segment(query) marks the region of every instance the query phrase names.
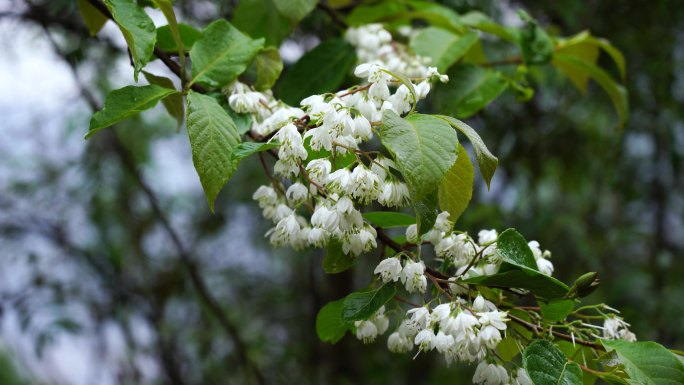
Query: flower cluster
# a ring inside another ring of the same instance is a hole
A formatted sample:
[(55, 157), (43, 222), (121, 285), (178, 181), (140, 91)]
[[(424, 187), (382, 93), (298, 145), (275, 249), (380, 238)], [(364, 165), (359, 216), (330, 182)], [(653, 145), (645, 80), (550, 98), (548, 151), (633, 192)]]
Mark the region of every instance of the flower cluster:
[(628, 329), (630, 325), (621, 318), (614, 315), (610, 315), (605, 318), (603, 326), (603, 338), (610, 339), (621, 339), (627, 341), (633, 342), (637, 340), (635, 334)]

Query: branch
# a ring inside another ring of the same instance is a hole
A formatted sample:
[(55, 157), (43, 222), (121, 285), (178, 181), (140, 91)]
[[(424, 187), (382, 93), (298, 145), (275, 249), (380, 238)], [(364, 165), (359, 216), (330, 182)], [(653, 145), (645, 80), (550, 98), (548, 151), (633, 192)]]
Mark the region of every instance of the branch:
[[(593, 349), (605, 351), (605, 348), (600, 344), (576, 338), (574, 338), (570, 335), (562, 333), (555, 331), (551, 331), (552, 335), (561, 339), (585, 346), (593, 348)], [(539, 326), (529, 322), (508, 313), (509, 318), (539, 336), (542, 335), (543, 329)]]

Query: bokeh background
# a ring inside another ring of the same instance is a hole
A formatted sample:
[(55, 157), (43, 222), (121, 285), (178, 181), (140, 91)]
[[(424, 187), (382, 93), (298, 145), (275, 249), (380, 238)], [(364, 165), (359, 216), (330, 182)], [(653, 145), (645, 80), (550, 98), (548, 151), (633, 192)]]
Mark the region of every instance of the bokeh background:
[[(158, 108), (84, 142), (90, 113), (108, 90), (130, 84), (131, 71), (119, 31), (110, 24), (95, 38), (89, 38), (73, 0), (5, 0), (0, 5), (0, 385), (217, 384), (245, 383), (245, 372), (262, 374), (265, 383), (291, 384), (436, 383), (470, 384), (470, 368), (446, 368), (438, 357), (428, 354), (415, 358), (387, 353), (383, 340), (366, 347), (349, 335), (335, 346), (320, 343), (314, 332), (315, 314), (322, 305), (368, 283), (368, 274), (323, 275), (320, 253), (271, 249), (262, 237), (267, 227), (249, 196), (265, 180), (256, 161), (244, 162), (217, 202), (216, 215), (210, 214), (192, 166), (187, 136)], [(630, 121), (622, 131), (616, 129), (612, 106), (597, 86), (582, 96), (559, 74), (542, 68), (532, 74), (541, 84), (531, 102), (520, 103), (509, 93), (469, 121), (501, 161), (490, 192), (479, 179), (474, 199), (458, 226), (467, 230), (514, 227), (552, 251), (557, 276), (568, 283), (585, 271), (600, 271), (601, 287), (587, 302), (606, 302), (618, 308), (641, 340), (653, 339), (672, 348), (684, 348), (684, 9), (671, 1), (522, 1), (446, 1), (459, 11), (478, 9), (505, 23), (517, 23), (516, 9), (523, 8), (556, 34), (569, 35), (586, 29), (613, 42), (627, 56)], [(323, 12), (315, 11), (280, 48), (287, 65), (323, 38), (338, 33)], [(220, 16), (230, 17), (234, 1), (176, 0), (181, 20), (199, 27)], [(152, 64), (153, 72), (165, 73), (161, 65)]]

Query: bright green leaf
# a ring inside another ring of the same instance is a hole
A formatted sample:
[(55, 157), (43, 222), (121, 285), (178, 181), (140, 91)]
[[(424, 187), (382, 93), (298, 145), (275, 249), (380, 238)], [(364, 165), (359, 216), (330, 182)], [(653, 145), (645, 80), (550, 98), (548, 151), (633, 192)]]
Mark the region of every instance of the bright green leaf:
[(323, 42), (300, 58), (298, 62), (288, 71), (283, 74), (279, 88), (279, 96), (282, 100), (291, 105), (298, 105), (302, 99), (311, 95), (337, 91), (356, 60), (354, 48), (341, 39), (331, 39)]
[(279, 12), (274, 3), (274, 0), (241, 0), (236, 7), (233, 13), (232, 23), (243, 32), (248, 34), (254, 38), (264, 37), (265, 41), (265, 45), (275, 46), (279, 46), (283, 39), (289, 35), (292, 29), (291, 22)]
[(466, 136), (472, 145), (480, 171), (489, 189), (491, 180), (494, 174), (498, 164), (498, 160), (488, 149), (481, 138), (475, 130), (464, 122), (449, 116), (436, 115), (439, 117), (446, 120), (453, 127), (457, 129)]
[(440, 72), (445, 72), (448, 68), (459, 60), (477, 41), (479, 36), (477, 32), (470, 31), (461, 36), (455, 34), (440, 28), (432, 27), (429, 27), (418, 30), (420, 31), (410, 39), (410, 47), (416, 54), (432, 58), (431, 65), (437, 67)]
[(468, 205), (472, 196), (474, 176), (474, 169), (467, 152), (463, 146), (459, 144), (459, 148), (457, 158), (455, 162), (447, 172), (438, 188), (438, 201), (440, 210), (449, 212), (451, 221), (456, 222)]
[(220, 19), (213, 22), (203, 30), (201, 37), (195, 43), (190, 51), (190, 57), (192, 61), (192, 78), (191, 83), (202, 83), (214, 87), (221, 87), (231, 82), (245, 71), (256, 55), (263, 46), (263, 39), (253, 40), (242, 33), (225, 20)]
[(342, 317), (344, 321), (349, 322), (360, 320), (365, 320), (371, 317), (377, 310), (394, 297), (396, 293), (396, 288), (394, 284), (386, 284), (374, 290), (359, 292), (355, 292), (348, 295), (343, 302)]
[(273, 0), (275, 7), (281, 14), (294, 23), (298, 23), (308, 15), (316, 6), (318, 0)]
[(406, 227), (416, 223), (416, 219), (413, 217), (403, 213), (386, 211), (388, 212), (368, 212), (363, 214), (363, 218), (370, 222), (375, 226), (382, 228)]
[(79, 0), (79, 9), (83, 20), (91, 36), (95, 36), (102, 28), (109, 19), (104, 15), (96, 8), (86, 0)]
[(573, 310), (575, 305), (575, 301), (568, 299), (561, 299), (559, 300), (554, 300), (546, 302), (544, 301), (538, 301), (544, 320), (550, 322), (555, 322), (564, 320)]
[(563, 353), (551, 342), (544, 340), (535, 340), (523, 351), (523, 365), (534, 385), (582, 385), (582, 371), (579, 365), (573, 362), (569, 362)]
[(386, 110), (383, 116), (383, 124), (377, 130), (380, 140), (392, 155), (397, 166), (408, 186), (414, 201), (418, 201), (437, 189), (446, 173), (451, 167), (456, 159), (458, 140), (456, 133), (443, 119), (427, 115), (415, 114), (402, 118), (391, 110)]
[(257, 75), (257, 80), (254, 86), (258, 91), (265, 91), (271, 89), (282, 72), (283, 64), (278, 49), (275, 47), (266, 47), (259, 52), (256, 57)]
[(436, 96), (434, 100), (438, 110), (444, 113), (463, 119), (470, 117), (482, 109), (497, 98), (509, 85), (500, 72), (470, 64), (463, 64), (452, 67), (447, 73), (450, 79), (448, 83), (438, 85), (435, 89)]
[(520, 10), (519, 12), (521, 19), (527, 23), (520, 33), (519, 42), (521, 49), (524, 62), (529, 65), (544, 64), (550, 61), (553, 55), (554, 49), (554, 45), (551, 39), (544, 29), (539, 26), (537, 22), (524, 11)]
[[(184, 120), (184, 112), (183, 97), (181, 93), (174, 93), (162, 99), (162, 103), (169, 114), (176, 119), (178, 128), (180, 127)], [(175, 86), (171, 80), (165, 77), (157, 76), (146, 71), (142, 72), (148, 82), (151, 84), (157, 85), (165, 88), (175, 90)]]
[(357, 258), (349, 254), (345, 254), (342, 249), (342, 244), (336, 240), (331, 240), (327, 246), (326, 251), (326, 255), (323, 260), (323, 268), (326, 273), (331, 274), (339, 273), (347, 270), (353, 266)]
[(331, 151), (326, 150), (322, 148), (316, 151), (312, 149), (310, 145), (311, 137), (304, 138), (304, 146), (307, 152), (307, 160), (310, 161), (316, 159), (326, 158), (330, 160), (332, 164), (332, 170), (334, 171), (348, 166), (358, 160), (355, 154), (351, 152), (347, 152), (344, 154), (340, 154), (336, 152), (334, 157)]
[(346, 20), (347, 24), (354, 26), (359, 26), (383, 20), (395, 18), (406, 12), (407, 10), (406, 6), (400, 2), (392, 1), (386, 1), (378, 4), (368, 5), (363, 5), (355, 6), (347, 17)]
[(667, 385), (684, 384), (684, 364), (676, 356), (661, 345), (654, 342), (630, 342), (619, 340), (608, 340), (602, 339), (601, 342), (606, 349), (611, 349), (617, 352), (620, 362), (624, 364), (625, 370), (629, 376), (628, 382), (632, 384), (647, 385)]
[(137, 75), (147, 63), (153, 52), (156, 40), (156, 29), (154, 23), (141, 7), (133, 0), (104, 0), (105, 4), (110, 11), (113, 17), (120, 29), (128, 45), (134, 64), (134, 77), (137, 82)]
[(268, 142), (264, 143), (256, 142), (241, 142), (235, 149), (232, 154), (232, 159), (238, 161), (256, 153), (271, 150), (269, 149), (277, 148), (280, 144), (276, 142)]
[(502, 341), (497, 345), (496, 349), (498, 352), (500, 357), (505, 361), (510, 361), (520, 353), (520, 348), (516, 338), (509, 334), (506, 338), (502, 339)]
[(241, 141), (235, 125), (230, 117), (214, 98), (194, 92), (190, 92), (187, 97), (187, 128), (192, 150), (193, 163), (198, 174), (210, 208), (213, 212), (215, 199), (220, 191), (232, 175), (237, 165), (231, 155)]
[(330, 302), (323, 307), (318, 313), (316, 319), (316, 332), (318, 336), (322, 341), (329, 342), (334, 344), (340, 340), (350, 328), (350, 324), (346, 322), (342, 319), (342, 311), (344, 299), (334, 301)]
[[(178, 52), (178, 47), (175, 41), (171, 28), (167, 25), (157, 28), (157, 46), (161, 49), (167, 52)], [(201, 35), (200, 31), (189, 25), (181, 23), (178, 25), (178, 29), (183, 46), (186, 52), (191, 49), (195, 42)]]
[(103, 109), (95, 113), (90, 120), (89, 131), (86, 136), (87, 139), (100, 129), (108, 127), (116, 123), (140, 112), (146, 110), (153, 108), (159, 101), (168, 96), (177, 92), (173, 89), (170, 89), (154, 85), (139, 86), (128, 86), (111, 92), (107, 95)]
[(226, 104), (224, 107), (224, 109), (228, 114), (233, 121), (237, 129), (237, 132), (240, 136), (245, 134), (251, 130), (253, 123), (253, 116), (248, 113), (240, 113), (236, 112)]

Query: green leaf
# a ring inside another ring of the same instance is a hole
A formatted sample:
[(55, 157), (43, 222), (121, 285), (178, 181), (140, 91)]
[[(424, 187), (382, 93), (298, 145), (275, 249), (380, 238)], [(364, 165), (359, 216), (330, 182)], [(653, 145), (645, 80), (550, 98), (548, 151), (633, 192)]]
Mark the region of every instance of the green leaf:
[(435, 90), (435, 96), (434, 100), (438, 110), (461, 119), (467, 118), (475, 114), (497, 98), (509, 85), (500, 72), (470, 64), (462, 64), (452, 67), (447, 73), (450, 79), (448, 83), (438, 85)]
[(128, 45), (134, 64), (134, 77), (137, 82), (138, 74), (147, 63), (153, 52), (156, 40), (156, 31), (154, 23), (141, 7), (133, 0), (103, 0), (120, 29)]
[(95, 36), (102, 28), (109, 19), (104, 15), (96, 8), (86, 0), (78, 0), (79, 8), (81, 16), (91, 36)]
[[(584, 61), (580, 58), (566, 54), (556, 54), (554, 57), (554, 62), (587, 74), (591, 79), (595, 80), (608, 95), (616, 110), (618, 121), (618, 125), (621, 129), (627, 120), (629, 111), (627, 92), (624, 87), (618, 84), (612, 77), (599, 67), (591, 63)], [(559, 66), (560, 70), (565, 67)]]
[(308, 15), (316, 6), (318, 0), (273, 0), (276, 8), (281, 14), (294, 23), (298, 23)]
[(619, 340), (608, 340), (602, 339), (601, 342), (605, 348), (615, 350), (629, 377), (629, 384), (650, 385), (667, 385), (684, 384), (684, 364), (676, 356), (661, 345), (654, 342), (630, 342)]
[(456, 159), (458, 140), (456, 133), (444, 120), (429, 115), (415, 114), (402, 118), (391, 110), (386, 110), (383, 116), (383, 124), (378, 129), (378, 135), (382, 143), (392, 155), (397, 166), (408, 186), (414, 201), (418, 201), (437, 189), (446, 173), (451, 167)]
[(276, 142), (268, 142), (264, 143), (256, 142), (241, 142), (235, 149), (232, 154), (233, 160), (239, 161), (251, 155), (256, 153), (266, 151), (275, 148), (277, 148), (280, 144)]
[(307, 152), (307, 160), (310, 161), (316, 159), (329, 158), (332, 164), (332, 171), (334, 171), (348, 166), (358, 160), (355, 154), (351, 152), (348, 152), (343, 155), (336, 152), (334, 157), (331, 151), (326, 150), (323, 148), (317, 151), (313, 150), (310, 145), (311, 137), (304, 138), (304, 146)]
[(518, 32), (514, 29), (505, 27), (493, 21), (490, 17), (479, 11), (471, 11), (461, 16), (461, 22), (468, 26), (479, 30), (499, 37), (509, 42), (517, 43), (518, 39)]
[(417, 232), (420, 236), (430, 230), (434, 226), (438, 214), (437, 210), (438, 206), (438, 201), (437, 192), (429, 193), (425, 198), (413, 202), (413, 208), (416, 214)]
[(264, 37), (266, 45), (275, 46), (279, 46), (283, 39), (289, 35), (292, 29), (291, 22), (279, 12), (274, 3), (274, 0), (241, 0), (236, 7), (233, 14), (232, 22), (237, 28), (255, 38)]
[(279, 88), (279, 97), (290, 105), (299, 105), (300, 101), (310, 95), (336, 91), (356, 61), (354, 48), (341, 39), (331, 39), (323, 42), (300, 58), (300, 60), (288, 71), (283, 74)]
[(356, 260), (356, 259), (353, 255), (345, 254), (342, 249), (342, 244), (337, 240), (333, 239), (328, 243), (326, 250), (326, 255), (323, 260), (323, 268), (326, 273), (331, 274), (339, 273), (347, 270), (353, 266)]
[(187, 97), (187, 128), (191, 146), (194, 166), (198, 174), (210, 208), (214, 212), (214, 202), (219, 192), (230, 178), (238, 163), (232, 159), (232, 154), (240, 142), (240, 138), (235, 125), (230, 117), (214, 98), (194, 92), (190, 92)]
[(421, 19), (426, 21), (431, 25), (454, 32), (458, 34), (462, 34), (466, 32), (465, 26), (461, 20), (459, 14), (450, 8), (443, 5), (425, 1), (409, 1), (409, 4), (413, 10), (407, 14), (409, 20), (414, 19)]
[(266, 47), (259, 52), (256, 57), (257, 75), (257, 80), (254, 86), (258, 91), (265, 91), (271, 89), (282, 72), (283, 64), (278, 49), (275, 47)]
[(448, 68), (459, 60), (477, 41), (479, 37), (478, 33), (473, 31), (468, 31), (464, 35), (460, 36), (440, 28), (432, 27), (429, 27), (418, 30), (420, 31), (410, 39), (410, 47), (416, 54), (432, 58), (430, 65), (437, 67), (440, 72), (445, 72)]
[(544, 340), (535, 340), (527, 347), (523, 353), (523, 365), (534, 385), (582, 385), (582, 371), (579, 365), (576, 363), (568, 361), (564, 354), (551, 342)]
[(547, 302), (542, 301), (538, 301), (544, 320), (550, 322), (555, 322), (564, 320), (574, 309), (575, 303), (573, 300), (565, 299), (561, 299), (559, 300), (554, 300)]
[(238, 135), (243, 135), (251, 130), (253, 122), (253, 118), (251, 114), (247, 113), (240, 113), (236, 112), (226, 103), (224, 109), (232, 119), (237, 128)]
[(497, 345), (496, 349), (503, 360), (507, 362), (511, 361), (515, 357), (521, 352), (516, 338), (509, 334), (506, 338), (505, 338)]
[(381, 70), (390, 75), (403, 84), (408, 89), (412, 99), (411, 108), (408, 114), (412, 114), (414, 111), (418, 100), (415, 93), (415, 89), (413, 84), (409, 78), (403, 74), (386, 70)]
[(245, 71), (256, 55), (263, 46), (263, 39), (253, 40), (242, 33), (225, 20), (220, 19), (213, 22), (203, 30), (201, 37), (195, 43), (190, 51), (190, 57), (192, 61), (192, 79), (190, 84), (201, 83), (214, 87), (221, 87), (233, 81)]
[[(174, 93), (162, 99), (162, 103), (169, 114), (176, 119), (178, 128), (183, 124), (184, 118), (184, 112), (183, 97), (181, 93)], [(168, 89), (175, 90), (175, 86), (171, 80), (165, 77), (157, 76), (146, 71), (142, 71), (147, 81), (151, 84), (157, 85)]]
[(382, 228), (387, 228), (406, 227), (416, 223), (416, 219), (409, 215), (398, 212), (369, 212), (363, 213), (363, 218), (365, 219), (375, 226)]
[(346, 19), (346, 23), (352, 26), (358, 26), (375, 22), (382, 20), (387, 20), (395, 18), (408, 11), (405, 5), (399, 2), (393, 1), (386, 1), (378, 4), (370, 5), (363, 5), (355, 6)]
[(521, 31), (519, 41), (521, 48), (523, 58), (525, 63), (529, 65), (544, 64), (550, 61), (553, 56), (554, 45), (549, 35), (537, 23), (537, 22), (524, 11), (520, 10), (519, 14), (522, 20), (527, 22), (526, 27)]
[[(599, 55), (599, 49), (598, 45), (588, 42), (587, 38), (589, 35), (586, 31), (567, 40), (563, 40), (559, 42), (559, 46), (554, 55), (559, 54), (564, 54), (577, 57), (586, 62), (595, 64)], [(586, 92), (589, 77), (587, 73), (576, 68), (554, 59), (552, 62), (558, 69), (565, 73), (578, 90), (582, 92)]]
[(168, 29), (171, 34), (176, 47), (175, 51), (177, 51), (179, 55), (179, 59), (183, 61), (181, 67), (184, 67), (184, 63), (185, 57), (184, 55), (185, 51), (184, 44), (182, 40), (178, 23), (175, 13), (173, 9), (173, 4), (172, 0), (151, 0), (162, 12), (168, 23)]
[(480, 171), (489, 189), (491, 180), (498, 165), (498, 160), (488, 149), (481, 138), (475, 130), (465, 123), (450, 116), (436, 115), (436, 116), (445, 120), (453, 127), (457, 129), (466, 136), (472, 145)]
[[(623, 54), (607, 40), (593, 36), (588, 31), (584, 31), (565, 39), (559, 39), (557, 46), (556, 52), (561, 53), (569, 53), (581, 57), (586, 61), (592, 63), (596, 63), (596, 58), (591, 59), (593, 55), (587, 55), (586, 52), (595, 52), (595, 55), (598, 56), (598, 50), (601, 49), (611, 57), (617, 68), (621, 79), (624, 81), (626, 74), (626, 66)], [(580, 51), (585, 51), (584, 55)]]
[(394, 284), (385, 284), (379, 288), (371, 291), (357, 292), (349, 294), (343, 301), (342, 318), (344, 321), (349, 322), (360, 320), (365, 320), (369, 318), (386, 303), (393, 298), (396, 293), (396, 288)]
[[(173, 34), (169, 25), (158, 27), (157, 32), (157, 47), (168, 52), (178, 52), (178, 47), (176, 42), (175, 42)], [(186, 52), (191, 49), (197, 39), (201, 36), (201, 32), (190, 25), (179, 23), (178, 25), (178, 29), (183, 47)]]
[(148, 85), (144, 86), (127, 86), (110, 92), (107, 96), (102, 110), (96, 112), (92, 117), (90, 121), (89, 130), (85, 138), (87, 139), (99, 130), (110, 126), (142, 111), (153, 108), (160, 100), (175, 93), (175, 90), (157, 86), (158, 85)]
[(330, 302), (323, 307), (318, 313), (316, 319), (316, 332), (318, 336), (322, 341), (329, 342), (334, 344), (340, 340), (350, 328), (350, 324), (346, 322), (341, 318), (344, 299), (342, 299)]
[(458, 154), (455, 162), (447, 172), (439, 186), (438, 191), (438, 200), (440, 210), (449, 212), (451, 221), (456, 222), (468, 205), (472, 196), (474, 176), (474, 169), (467, 152), (463, 146), (459, 144)]
[(569, 290), (568, 286), (554, 278), (543, 274), (538, 271), (533, 254), (524, 238), (514, 229), (508, 229), (501, 233), (497, 240), (497, 252), (501, 257), (503, 261), (499, 270), (496, 274), (488, 276), (480, 276), (469, 278), (463, 282), (477, 284), (491, 287), (520, 288), (531, 290), (535, 295), (548, 300), (561, 298), (565, 296)]

